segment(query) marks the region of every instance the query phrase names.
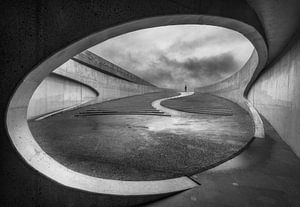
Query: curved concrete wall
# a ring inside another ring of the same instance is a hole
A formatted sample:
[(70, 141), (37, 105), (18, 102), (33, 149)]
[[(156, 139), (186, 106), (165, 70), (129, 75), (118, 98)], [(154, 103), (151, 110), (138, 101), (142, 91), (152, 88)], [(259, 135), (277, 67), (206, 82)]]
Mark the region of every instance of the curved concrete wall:
[[(100, 63), (107, 62), (103, 59), (90, 52), (87, 53), (80, 54), (80, 57), (85, 57), (85, 59), (81, 58), (80, 62), (71, 59), (59, 67), (42, 82), (36, 90), (30, 100), (27, 113), (27, 118), (31, 119), (41, 115), (62, 109), (86, 103), (92, 104), (123, 97), (159, 91), (163, 90), (152, 85), (132, 74), (113, 64), (105, 64), (105, 67)], [(93, 68), (89, 67), (91, 60), (95, 61), (99, 64), (93, 64)], [(107, 73), (101, 73), (103, 69)], [(115, 73), (117, 67), (117, 76)], [(138, 81), (136, 83), (132, 81)]]
[(277, 131), (281, 137), (293, 150), (300, 158), (300, 89), (300, 38), (298, 37), (284, 53), (270, 65), (265, 69), (263, 73), (259, 75), (255, 83), (251, 85), (248, 85), (258, 61), (258, 56), (254, 52), (244, 67), (234, 75), (225, 80), (215, 84), (196, 89), (196, 91), (216, 94), (216, 95), (224, 97), (238, 103), (246, 109), (248, 110), (243, 97), (246, 87), (249, 86), (250, 91), (247, 95), (248, 99), (257, 110), (261, 114), (268, 120)]
[[(79, 175), (59, 165), (59, 169), (63, 169), (63, 173), (57, 171), (57, 163), (50, 157), (45, 155), (44, 153), (36, 143), (28, 127), (28, 123), (26, 117), (28, 104), (31, 97), (37, 87), (48, 74), (69, 59), (83, 50), (107, 38), (140, 28), (144, 28), (154, 26), (175, 24), (190, 23), (218, 25), (237, 30), (253, 41), (257, 45), (261, 45), (262, 37), (253, 27), (242, 22), (228, 18), (206, 16), (190, 15), (183, 16), (165, 16), (136, 21), (122, 25), (94, 34), (75, 43), (48, 58), (32, 70), (21, 83), (10, 101), (9, 107), (6, 118), (6, 125), (11, 141), (7, 144), (10, 146), (12, 141), (15, 148), (12, 149), (12, 153), (21, 155), (23, 159), (18, 163), (23, 166), (25, 161), (36, 170), (29, 169), (25, 175), (23, 169), (20, 175), (18, 171), (11, 171), (11, 168), (6, 168), (10, 174), (17, 173), (19, 178), (23, 183), (23, 178), (31, 175), (37, 171), (46, 176), (61, 184), (53, 183), (50, 182), (49, 189), (58, 188), (57, 191), (48, 192), (46, 196), (42, 196), (43, 202), (47, 197), (48, 205), (57, 205), (57, 200), (64, 200), (67, 195), (71, 199), (78, 198), (77, 203), (80, 207), (80, 201), (87, 202), (86, 197), (80, 198), (73, 195), (78, 195), (75, 191), (79, 189), (104, 194), (108, 193), (116, 195), (124, 195), (124, 193), (134, 196), (134, 202), (138, 204), (137, 196), (142, 194), (148, 197), (141, 200), (150, 199), (152, 194), (168, 193), (189, 188), (191, 183), (189, 179), (179, 178), (180, 182), (176, 178), (176, 189), (173, 181), (164, 180), (159, 184), (151, 182), (147, 184), (127, 181), (105, 180), (101, 179), (101, 182), (94, 182), (95, 178), (87, 177), (83, 175)], [(66, 186), (71, 187), (70, 191), (62, 195), (62, 191), (66, 190)], [(126, 201), (126, 205), (130, 205), (128, 197), (124, 197), (121, 199)], [(32, 177), (40, 179), (41, 175), (35, 173)], [(54, 196), (62, 199), (48, 199)], [(40, 181), (37, 186), (43, 185)], [(28, 188), (36, 193), (35, 189)], [(115, 199), (113, 203), (119, 203)], [(110, 202), (105, 205), (111, 206)], [(49, 181), (43, 177), (42, 180)], [(73, 77), (80, 77), (79, 74)], [(42, 157), (48, 160), (39, 159)], [(98, 199), (99, 194), (95, 195)]]
[[(134, 95), (159, 91), (163, 90), (154, 86), (141, 84), (126, 80), (118, 77), (112, 76), (112, 74), (106, 74), (92, 68), (86, 65), (73, 60), (69, 60), (54, 71), (54, 73), (65, 76), (77, 81), (89, 86), (97, 91), (99, 95), (93, 103), (98, 103), (100, 102), (118, 98)], [(100, 70), (101, 66), (98, 66)]]
[(31, 119), (44, 114), (66, 108), (72, 106), (84, 103), (93, 99), (98, 95), (96, 91), (76, 81), (54, 74), (50, 74), (39, 86), (34, 93), (28, 105), (27, 118)]
[(283, 139), (293, 150), (300, 158), (300, 39), (298, 34), (298, 39), (291, 43), (291, 47), (269, 67), (266, 70), (257, 80), (250, 90), (248, 97), (249, 99), (260, 113), (269, 121)]
[(214, 84), (198, 88), (195, 89), (196, 92), (208, 93), (212, 93), (216, 95), (220, 96), (233, 101), (239, 104), (248, 111), (248, 107), (243, 96), (245, 90), (255, 70), (259, 63), (259, 60), (258, 55), (256, 50), (254, 50), (248, 61), (246, 63), (240, 70), (228, 78), (224, 80)]
[(252, 79), (255, 74), (256, 68), (264, 66), (264, 61), (260, 61), (258, 51), (254, 50), (248, 61), (246, 63), (240, 70), (228, 78), (224, 80), (214, 84), (203, 87), (197, 88), (196, 87), (195, 91), (205, 93), (211, 93), (218, 96), (225, 98), (234, 102), (238, 104), (246, 110), (251, 116), (253, 120), (255, 128), (254, 136), (257, 138), (264, 138), (265, 135), (264, 130), (263, 123), (258, 113), (251, 103), (244, 96), (245, 91), (249, 85)]
[(75, 61), (92, 68), (103, 73), (122, 79), (142, 85), (154, 86), (154, 85), (129, 72), (118, 66), (91, 52), (87, 50), (85, 51), (80, 53), (71, 59)]
[[(1, 72), (1, 90), (0, 113), (3, 115), (0, 130), (1, 137), (0, 141), (1, 165), (0, 175), (1, 179), (1, 206), (94, 206), (98, 205), (109, 206), (125, 206), (136, 205), (146, 201), (144, 197), (114, 197), (86, 192), (64, 186), (44, 176), (25, 163), (13, 146), (7, 130), (5, 115), (9, 104), (12, 97), (21, 83), (27, 84), (29, 89), (34, 90), (41, 80), (37, 78), (26, 83), (24, 78), (40, 65), (44, 69), (34, 74), (44, 78), (51, 71), (70, 58), (89, 47), (114, 36), (139, 29), (164, 25), (193, 23), (198, 24), (207, 24), (226, 27), (239, 31), (236, 23), (228, 20), (228, 19), (246, 23), (264, 35), (263, 31), (273, 31), (271, 35), (263, 36), (268, 40), (269, 47), (280, 42), (284, 43), (281, 37), (288, 37), (294, 31), (292, 27), (283, 30), (282, 26), (288, 25), (285, 22), (294, 22), (300, 19), (290, 13), (281, 12), (287, 6), (273, 6), (283, 2), (299, 13), (299, 9), (295, 5), (294, 1), (270, 1), (252, 0), (247, 2), (258, 2), (251, 9), (245, 0), (216, 0), (156, 1), (152, 0), (138, 1), (134, 0), (118, 1), (62, 1), (58, 0), (46, 1), (23, 1), (1, 1), (0, 14), (1, 30), (0, 34)], [(24, 117), (27, 113), (21, 113), (16, 120), (22, 119), (22, 125), (26, 123)], [(15, 106), (22, 110), (23, 103), (28, 101), (23, 99)], [(134, 24), (127, 24), (130, 22), (147, 18), (148, 21), (141, 21)], [(257, 16), (264, 20), (262, 25), (258, 20)], [(125, 23), (127, 27), (115, 27)], [(158, 197), (147, 197), (148, 201)], [(280, 31), (284, 31), (284, 35), (278, 35)], [(193, 19), (190, 15), (198, 16)], [(104, 35), (97, 35), (100, 31)], [(278, 20), (284, 19), (284, 23)], [(28, 92), (24, 90), (20, 94)], [(21, 124), (18, 129), (21, 130)]]

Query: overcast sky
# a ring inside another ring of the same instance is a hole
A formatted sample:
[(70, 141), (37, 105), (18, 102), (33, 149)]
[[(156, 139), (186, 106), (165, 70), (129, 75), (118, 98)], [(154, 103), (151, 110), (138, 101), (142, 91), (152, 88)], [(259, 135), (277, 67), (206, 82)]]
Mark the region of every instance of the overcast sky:
[(218, 27), (203, 25), (178, 25), (174, 26), (168, 26), (151, 28), (128, 33), (108, 40), (89, 49), (92, 52), (154, 84), (154, 85), (165, 88), (172, 88), (182, 90), (185, 83), (191, 89), (218, 81), (229, 76), (241, 68), (249, 58), (253, 50), (252, 44), (241, 34), (228, 29)]

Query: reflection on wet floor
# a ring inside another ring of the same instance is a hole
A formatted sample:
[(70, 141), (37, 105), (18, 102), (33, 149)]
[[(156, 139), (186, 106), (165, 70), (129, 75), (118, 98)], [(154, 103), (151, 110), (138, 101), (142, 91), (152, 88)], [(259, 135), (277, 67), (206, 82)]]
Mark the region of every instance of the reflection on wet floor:
[[(155, 180), (195, 174), (227, 159), (241, 150), (251, 139), (253, 135), (253, 126), (250, 116), (238, 106), (225, 100), (226, 105), (232, 112), (232, 116), (197, 113), (187, 113), (160, 106), (160, 102), (168, 101), (163, 98), (176, 96), (179, 94), (172, 92), (154, 93), (120, 99), (90, 106), (67, 112), (39, 121), (29, 121), (30, 129), (43, 150), (59, 162), (76, 171), (90, 175), (105, 178), (127, 180)], [(119, 113), (98, 114), (91, 116), (74, 116), (85, 112), (101, 111), (115, 111)], [(138, 114), (139, 110), (143, 111), (154, 111), (170, 116), (163, 116)], [(198, 99), (201, 94), (181, 94), (191, 96), (181, 97), (181, 99), (192, 97), (193, 103), (189, 105), (194, 105), (194, 99)], [(219, 103), (223, 104), (224, 100), (220, 98)], [(184, 102), (185, 106), (190, 104)], [(194, 106), (194, 111), (198, 108)]]

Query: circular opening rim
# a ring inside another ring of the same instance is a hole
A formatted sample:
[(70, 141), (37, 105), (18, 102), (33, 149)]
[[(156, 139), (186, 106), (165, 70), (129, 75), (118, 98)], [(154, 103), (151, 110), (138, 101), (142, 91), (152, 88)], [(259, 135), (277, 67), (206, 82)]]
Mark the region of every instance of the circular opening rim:
[(248, 24), (232, 19), (222, 17), (198, 15), (173, 15), (169, 16), (154, 17), (138, 20), (113, 27), (90, 35), (64, 48), (51, 56), (34, 68), (23, 80), (14, 93), (10, 101), (6, 114), (6, 127), (12, 143), (16, 150), (21, 156), (26, 163), (43, 175), (60, 184), (69, 187), (85, 191), (96, 193), (118, 195), (148, 195), (161, 194), (182, 191), (198, 185), (188, 177), (182, 177), (164, 180), (148, 181), (127, 181), (103, 179), (85, 175), (71, 170), (56, 161), (42, 150), (36, 142), (30, 131), (27, 122), (27, 110), (29, 101), (34, 91), (45, 77), (52, 71), (72, 57), (88, 48), (113, 37), (136, 30), (160, 26), (184, 24), (203, 24), (224, 27), (238, 32), (244, 35), (253, 45), (259, 56), (259, 61), (255, 71), (261, 70), (266, 63), (267, 59), (267, 48), (263, 38), (257, 30)]

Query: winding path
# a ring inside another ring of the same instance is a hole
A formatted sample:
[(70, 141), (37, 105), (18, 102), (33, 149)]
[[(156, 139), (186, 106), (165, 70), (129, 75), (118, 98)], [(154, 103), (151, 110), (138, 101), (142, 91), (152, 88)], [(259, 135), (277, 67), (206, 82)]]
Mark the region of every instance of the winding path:
[[(72, 170), (95, 177), (118, 180), (136, 181), (169, 179), (192, 175), (205, 170), (227, 160), (240, 151), (252, 139), (253, 131), (251, 117), (236, 105), (231, 105), (225, 101), (231, 107), (234, 116), (225, 116), (205, 114), (189, 113), (168, 108), (160, 104), (170, 100), (176, 101), (182, 99), (198, 98), (201, 94), (186, 93), (164, 92), (162, 93), (154, 93), (124, 98), (93, 105), (55, 115), (42, 120), (29, 122), (30, 129), (36, 140), (43, 150), (55, 160)], [(224, 99), (215, 99), (223, 104)], [(169, 116), (161, 116), (162, 113)]]
[(194, 94), (194, 92), (180, 92), (180, 95), (178, 95), (170, 97), (160, 99), (153, 102), (152, 103), (152, 107), (167, 114), (174, 115), (172, 116), (177, 115), (183, 114), (180, 111), (171, 109), (163, 106), (162, 107), (161, 102), (172, 99), (184, 97), (189, 96)]

